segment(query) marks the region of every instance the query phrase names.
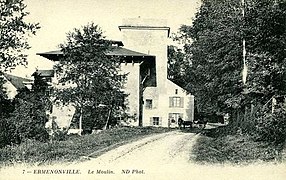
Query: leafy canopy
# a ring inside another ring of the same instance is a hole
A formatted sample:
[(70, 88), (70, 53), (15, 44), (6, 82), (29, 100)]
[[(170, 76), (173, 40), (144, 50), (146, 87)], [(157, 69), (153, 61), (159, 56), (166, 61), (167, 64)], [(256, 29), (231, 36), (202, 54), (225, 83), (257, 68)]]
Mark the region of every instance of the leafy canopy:
[(126, 75), (120, 75), (118, 72), (118, 68), (120, 63), (118, 58), (107, 56), (106, 52), (110, 51), (112, 47), (110, 41), (106, 40), (100, 28), (93, 23), (91, 23), (79, 29), (74, 29), (74, 31), (68, 33), (66, 42), (59, 45), (63, 53), (63, 57), (56, 66), (56, 69), (60, 84), (64, 85), (64, 88), (57, 90), (57, 98), (65, 103), (72, 103), (78, 108), (82, 108), (84, 114), (86, 115), (91, 113), (90, 111), (96, 112), (100, 103), (108, 108), (110, 108), (119, 110), (124, 108), (124, 99), (125, 95), (121, 89)]
[[(263, 1), (253, 0), (245, 0), (245, 18), (242, 14), (242, 5), (240, 0), (220, 0), (216, 1), (208, 0), (203, 0), (200, 8), (195, 18), (192, 26), (183, 25), (180, 29), (179, 33), (175, 39), (184, 43), (184, 51), (191, 57), (192, 61), (191, 66), (186, 67), (187, 76), (189, 80), (187, 88), (194, 93), (199, 103), (200, 110), (216, 112), (228, 112), (238, 109), (243, 109), (246, 104), (257, 102), (262, 104), (266, 102), (274, 95), (284, 95), (286, 91), (285, 75), (285, 53), (286, 9), (286, 2), (283, 0), (267, 0)], [(242, 82), (242, 70), (243, 66), (242, 49), (242, 42), (244, 38), (246, 41), (246, 61), (248, 68), (248, 77), (246, 86)]]
[(30, 48), (30, 47), (27, 41), (28, 35), (35, 35), (37, 29), (39, 29), (39, 23), (29, 23), (25, 22), (25, 18), (29, 13), (25, 11), (26, 6), (23, 2), (23, 0), (0, 0), (0, 66), (1, 70), (6, 70), (14, 67), (17, 65), (27, 65), (27, 55), (23, 54), (23, 51)]

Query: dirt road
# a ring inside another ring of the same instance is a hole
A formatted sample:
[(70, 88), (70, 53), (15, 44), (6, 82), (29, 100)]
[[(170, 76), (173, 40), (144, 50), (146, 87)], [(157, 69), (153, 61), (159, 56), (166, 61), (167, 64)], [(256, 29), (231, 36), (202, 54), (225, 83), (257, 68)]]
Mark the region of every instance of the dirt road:
[[(244, 179), (263, 180), (274, 179), (272, 180), (286, 179), (286, 165), (261, 164), (239, 167), (240, 166), (220, 165), (199, 165), (189, 160), (191, 155), (191, 150), (199, 135), (191, 133), (185, 133), (177, 131), (167, 133), (151, 136), (143, 139), (120, 147), (110, 151), (97, 158), (85, 162), (74, 164), (48, 167), (20, 168), (14, 170), (14, 174), (21, 173), (23, 170), (32, 172), (30, 174), (25, 173), (19, 177), (23, 178), (36, 179), (122, 179), (167, 179), (174, 180), (178, 179), (203, 180), (207, 179), (214, 180), (229, 180)], [(60, 173), (60, 170), (70, 170), (68, 174), (54, 174), (55, 172)]]

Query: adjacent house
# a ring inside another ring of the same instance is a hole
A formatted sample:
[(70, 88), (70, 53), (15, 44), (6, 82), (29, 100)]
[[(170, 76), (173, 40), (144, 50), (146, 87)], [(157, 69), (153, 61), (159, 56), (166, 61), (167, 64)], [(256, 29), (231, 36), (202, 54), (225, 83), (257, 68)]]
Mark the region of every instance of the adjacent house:
[(33, 80), (26, 78), (20, 77), (13, 75), (5, 73), (4, 73), (3, 77), (6, 82), (3, 84), (3, 88), (4, 88), (8, 97), (8, 99), (12, 99), (17, 95), (19, 90), (25, 88), (30, 89), (32, 88)]
[[(75, 112), (75, 107), (69, 104), (70, 105), (64, 105), (59, 101), (57, 101), (52, 105), (51, 109), (47, 110), (46, 113), (48, 116), (49, 120), (47, 124), (46, 125), (47, 128), (51, 128), (53, 126), (53, 122), (56, 122), (57, 126), (62, 129), (64, 128), (68, 128), (72, 120), (73, 116)], [(32, 75), (32, 76), (36, 76), (47, 82), (48, 87), (45, 92), (48, 96), (50, 93), (50, 87), (57, 87), (58, 82), (54, 70), (49, 70), (37, 69)], [(51, 101), (54, 101), (53, 97), (51, 97)]]
[[(129, 108), (128, 112), (133, 118), (129, 123), (136, 126), (147, 126), (178, 127), (178, 119), (180, 116), (183, 120), (194, 121), (194, 96), (190, 94), (167, 78), (167, 42), (170, 31), (170, 28), (166, 26), (166, 20), (145, 19), (137, 18), (134, 19), (125, 19), (119, 29), (122, 33), (123, 37), (123, 42), (119, 41), (114, 41), (115, 47), (114, 45), (113, 50), (107, 53), (108, 56), (117, 56), (121, 57), (121, 65), (119, 71), (122, 73), (128, 73), (127, 80), (124, 89), (129, 95), (127, 100)], [(61, 51), (52, 51), (37, 54), (41, 56), (56, 62), (64, 55)], [(54, 81), (50, 82), (56, 84), (55, 74), (53, 74)]]

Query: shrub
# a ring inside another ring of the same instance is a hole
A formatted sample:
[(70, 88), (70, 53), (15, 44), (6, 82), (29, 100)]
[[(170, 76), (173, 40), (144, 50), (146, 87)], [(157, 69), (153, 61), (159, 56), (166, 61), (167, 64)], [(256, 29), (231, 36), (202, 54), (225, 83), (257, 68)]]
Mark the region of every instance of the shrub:
[(277, 108), (274, 113), (265, 113), (260, 116), (257, 120), (257, 124), (256, 129), (260, 140), (262, 140), (275, 143), (276, 144), (284, 143), (286, 139), (286, 110), (282, 108)]
[[(44, 142), (48, 140), (49, 136), (45, 128), (45, 124), (47, 120), (47, 118), (44, 111), (33, 108), (32, 107), (33, 104), (31, 102), (23, 101), (19, 101), (16, 107), (16, 110), (11, 113), (9, 117), (5, 118), (0, 118), (0, 147), (3, 147), (7, 145), (13, 144), (17, 144), (21, 143), (24, 139), (33, 139)], [(34, 110), (35, 112), (31, 114), (31, 110)]]
[(5, 147), (3, 146), (9, 145), (13, 143), (19, 143), (20, 141), (20, 140), (19, 136), (15, 133), (16, 129), (15, 125), (14, 124), (10, 124), (5, 118), (0, 118), (0, 148)]
[(64, 130), (60, 130), (58, 129), (54, 131), (52, 135), (52, 140), (61, 141), (67, 140), (68, 137), (67, 132), (69, 131)]

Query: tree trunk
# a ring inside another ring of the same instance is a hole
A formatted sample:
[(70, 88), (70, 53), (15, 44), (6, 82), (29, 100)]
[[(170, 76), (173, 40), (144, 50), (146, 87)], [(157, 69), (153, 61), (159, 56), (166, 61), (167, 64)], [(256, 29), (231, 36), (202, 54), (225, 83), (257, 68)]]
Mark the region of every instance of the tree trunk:
[(111, 113), (111, 109), (109, 109), (108, 115), (104, 128), (103, 126), (103, 130), (106, 130), (107, 128), (110, 117)]
[(83, 112), (82, 108), (83, 110), (82, 106), (80, 110), (79, 124), (79, 132), (80, 130), (79, 135), (82, 135), (82, 122), (83, 116)]

